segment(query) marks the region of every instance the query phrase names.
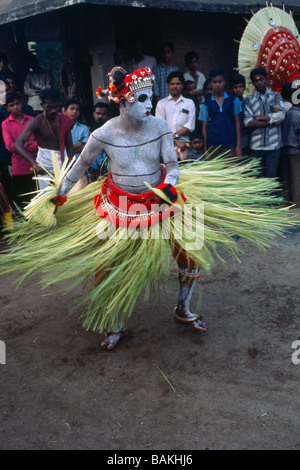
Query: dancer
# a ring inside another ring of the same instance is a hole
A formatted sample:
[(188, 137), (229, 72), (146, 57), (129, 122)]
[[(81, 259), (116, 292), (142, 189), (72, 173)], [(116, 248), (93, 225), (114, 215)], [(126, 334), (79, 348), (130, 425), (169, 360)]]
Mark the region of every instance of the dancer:
[[(111, 176), (107, 183), (112, 193), (115, 186), (130, 198), (132, 194), (139, 195), (148, 191), (145, 181), (154, 188), (163, 183), (162, 190), (175, 199), (178, 196), (175, 187), (179, 179), (179, 171), (176, 154), (174, 150), (172, 133), (166, 121), (151, 116), (153, 75), (150, 69), (141, 69), (128, 76), (124, 70), (117, 68), (115, 73), (111, 74), (111, 83), (115, 82), (117, 88), (114, 98), (120, 102), (120, 116), (112, 119), (93, 133), (79, 159), (66, 177), (59, 192), (60, 196), (66, 196), (80, 176), (90, 167), (100, 153), (104, 152), (108, 155), (111, 169)], [(190, 312), (189, 306), (192, 294), (199, 276), (199, 269), (196, 265), (188, 266), (188, 260), (181, 251), (180, 275), (180, 291), (178, 304), (174, 312), (174, 318), (177, 323), (189, 324), (193, 330), (203, 332), (207, 330), (205, 323), (199, 319), (199, 316)], [(111, 349), (124, 333), (122, 329), (103, 342), (101, 346)], [(160, 157), (165, 165), (166, 175), (164, 179), (160, 162)], [(188, 276), (184, 275), (187, 270), (189, 272)], [(148, 193), (145, 197), (150, 198)]]
[[(141, 69), (129, 74), (122, 68), (116, 68), (110, 73), (109, 98), (120, 104), (120, 114), (92, 133), (81, 155), (68, 172), (65, 163), (60, 170), (55, 162), (56, 171), (52, 185), (35, 197), (24, 212), (29, 221), (20, 220), (10, 238), (11, 243), (18, 242), (14, 249), (0, 256), (1, 275), (9, 272), (21, 273), (24, 278), (38, 273), (42, 286), (57, 285), (63, 291), (85, 283), (88, 292), (79, 304), (83, 307), (84, 327), (107, 333), (101, 347), (112, 350), (126, 333), (126, 322), (130, 316), (143, 289), (150, 295), (166, 280), (175, 259), (179, 268), (180, 291), (177, 304), (173, 311), (174, 322), (189, 326), (198, 332), (205, 332), (208, 328), (200, 316), (190, 311), (190, 301), (202, 268), (209, 271), (214, 265), (215, 258), (222, 259), (221, 252), (225, 250), (237, 259), (242, 247), (232, 235), (239, 235), (247, 246), (267, 247), (274, 242), (274, 238), (294, 224), (285, 210), (278, 209), (281, 200), (273, 195), (278, 184), (274, 179), (256, 178), (257, 170), (255, 163), (249, 162), (241, 167), (225, 158), (216, 158), (211, 161), (185, 163), (180, 171), (173, 145), (172, 132), (167, 122), (151, 115), (153, 75), (149, 68)], [(71, 194), (72, 188), (101, 152), (107, 152), (111, 171), (107, 177)], [(90, 283), (96, 272), (96, 283)], [(54, 216), (54, 204), (59, 207)]]

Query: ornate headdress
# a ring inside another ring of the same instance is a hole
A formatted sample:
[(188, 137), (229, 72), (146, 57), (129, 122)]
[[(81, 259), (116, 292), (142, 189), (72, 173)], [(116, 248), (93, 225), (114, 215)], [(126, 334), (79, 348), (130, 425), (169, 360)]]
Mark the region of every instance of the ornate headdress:
[(108, 95), (108, 99), (113, 101), (119, 104), (121, 96), (124, 96), (129, 103), (133, 103), (136, 98), (135, 92), (147, 89), (151, 89), (153, 85), (155, 78), (150, 68), (144, 68), (137, 70), (130, 74), (129, 74), (121, 67), (115, 67), (109, 74), (109, 85), (106, 92), (103, 92), (100, 87), (96, 92), (97, 96), (103, 96)]
[(291, 13), (287, 13), (284, 9), (276, 8), (269, 6), (260, 10), (252, 17), (247, 26), (240, 42), (238, 62), (238, 68), (240, 73), (246, 77), (246, 94), (248, 95), (254, 90), (249, 79), (251, 70), (257, 67), (264, 67), (268, 74), (268, 86), (273, 90), (279, 93), (284, 83), (293, 81), (296, 78), (300, 78), (300, 53), (299, 34)]

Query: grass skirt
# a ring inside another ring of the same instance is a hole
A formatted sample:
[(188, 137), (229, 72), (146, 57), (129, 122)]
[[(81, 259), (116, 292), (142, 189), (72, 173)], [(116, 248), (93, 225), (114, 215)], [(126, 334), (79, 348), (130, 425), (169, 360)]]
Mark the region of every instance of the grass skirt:
[[(153, 293), (165, 282), (175, 261), (172, 253), (178, 244), (196, 265), (208, 271), (213, 268), (216, 258), (222, 259), (221, 253), (225, 250), (237, 260), (241, 250), (251, 247), (265, 249), (275, 242), (275, 238), (298, 223), (290, 215), (290, 211), (280, 208), (281, 199), (276, 196), (279, 185), (275, 179), (257, 177), (258, 165), (254, 162), (237, 166), (227, 158), (220, 157), (210, 161), (181, 164), (180, 182), (175, 188), (184, 194), (186, 201), (180, 196), (176, 205), (184, 215), (184, 224), (182, 217), (170, 217), (169, 224), (157, 223), (139, 231), (136, 227), (113, 227), (113, 236), (107, 237), (107, 233), (112, 227), (106, 220), (99, 217), (94, 207), (94, 197), (100, 192), (103, 180), (98, 181), (75, 193), (69, 195), (68, 200), (53, 217), (53, 206), (49, 201), (56, 192), (63, 174), (58, 175), (58, 169), (54, 180), (55, 186), (49, 188), (49, 192), (37, 195), (27, 210), (28, 221), (21, 218), (15, 222), (15, 230), (7, 237), (11, 248), (0, 255), (1, 274), (13, 273), (18, 274), (20, 281), (39, 273), (40, 284), (44, 288), (54, 283), (64, 291), (84, 283), (87, 289), (81, 303), (83, 310), (83, 327), (101, 332), (116, 329), (120, 320), (126, 321), (131, 314), (140, 293), (145, 287), (147, 294)], [(159, 190), (154, 189), (155, 193), (167, 199)], [(234, 235), (241, 237), (241, 241), (237, 244)], [(99, 282), (95, 283), (95, 275), (98, 271)], [(185, 210), (187, 204), (190, 210)]]

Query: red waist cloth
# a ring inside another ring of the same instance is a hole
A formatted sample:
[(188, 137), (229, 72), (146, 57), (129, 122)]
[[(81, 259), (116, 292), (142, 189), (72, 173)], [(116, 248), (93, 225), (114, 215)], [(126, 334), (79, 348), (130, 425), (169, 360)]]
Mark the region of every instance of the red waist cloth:
[[(129, 193), (121, 189), (113, 183), (111, 172), (110, 171), (102, 186), (102, 193), (94, 197), (94, 205), (97, 212), (101, 218), (105, 218), (110, 222), (117, 226), (127, 227), (144, 226), (148, 226), (173, 215), (180, 210), (165, 203), (152, 191), (137, 194)], [(166, 169), (161, 165), (162, 177), (160, 184), (164, 182), (166, 175)]]

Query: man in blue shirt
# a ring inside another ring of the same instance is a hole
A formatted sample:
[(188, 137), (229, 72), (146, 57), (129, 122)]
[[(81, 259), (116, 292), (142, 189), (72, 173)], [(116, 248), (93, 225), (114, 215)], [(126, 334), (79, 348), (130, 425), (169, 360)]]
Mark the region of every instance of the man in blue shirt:
[(212, 153), (209, 158), (212, 158), (225, 152), (228, 152), (228, 156), (236, 157), (240, 159), (242, 154), (241, 143), (241, 137), (240, 120), (239, 115), (242, 111), (242, 107), (239, 98), (225, 92), (226, 78), (225, 72), (221, 69), (215, 69), (210, 72), (209, 78), (212, 91), (212, 96), (205, 101), (200, 110), (199, 118), (202, 122), (203, 148), (205, 154), (209, 149)]

